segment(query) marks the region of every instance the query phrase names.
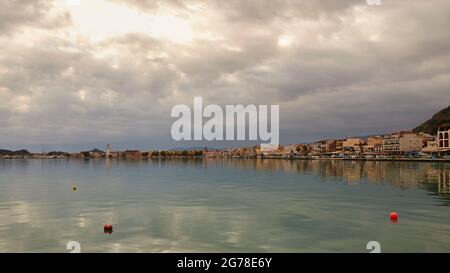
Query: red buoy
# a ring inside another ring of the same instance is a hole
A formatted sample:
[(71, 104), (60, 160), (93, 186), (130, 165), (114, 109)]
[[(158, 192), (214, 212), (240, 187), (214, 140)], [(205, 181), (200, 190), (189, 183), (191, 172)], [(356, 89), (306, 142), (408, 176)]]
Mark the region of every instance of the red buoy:
[(111, 225), (105, 225), (104, 228), (104, 233), (111, 234), (113, 231), (113, 226)]
[(390, 214), (390, 218), (392, 222), (396, 222), (398, 219), (398, 214), (395, 212), (391, 212)]

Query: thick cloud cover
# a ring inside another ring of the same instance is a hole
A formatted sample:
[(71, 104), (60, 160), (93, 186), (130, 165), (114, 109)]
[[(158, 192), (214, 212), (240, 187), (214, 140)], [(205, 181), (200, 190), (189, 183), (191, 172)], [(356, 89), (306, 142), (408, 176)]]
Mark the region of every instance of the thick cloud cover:
[[(192, 104), (194, 95), (202, 95), (206, 104), (280, 104), (282, 143), (295, 143), (322, 138), (381, 133), (414, 127), (442, 108), (449, 104), (450, 70), (450, 37), (448, 13), (450, 2), (445, 0), (384, 0), (381, 6), (368, 6), (364, 0), (333, 1), (329, 0), (307, 1), (282, 0), (266, 1), (224, 1), (174, 0), (170, 1), (104, 0), (38, 0), (8, 0), (0, 2), (0, 125), (0, 148), (28, 147), (36, 150), (43, 144), (50, 149), (74, 150), (111, 143), (118, 148), (166, 148), (172, 146), (197, 146), (198, 143), (174, 143), (170, 138), (171, 108), (178, 103)], [(215, 143), (211, 146), (233, 145), (233, 143)]]

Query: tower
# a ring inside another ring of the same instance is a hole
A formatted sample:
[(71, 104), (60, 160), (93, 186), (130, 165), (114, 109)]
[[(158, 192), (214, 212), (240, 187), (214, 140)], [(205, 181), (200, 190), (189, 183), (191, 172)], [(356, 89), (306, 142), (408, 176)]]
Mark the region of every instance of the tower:
[(108, 143), (106, 147), (106, 152), (105, 156), (106, 158), (110, 158), (110, 146)]

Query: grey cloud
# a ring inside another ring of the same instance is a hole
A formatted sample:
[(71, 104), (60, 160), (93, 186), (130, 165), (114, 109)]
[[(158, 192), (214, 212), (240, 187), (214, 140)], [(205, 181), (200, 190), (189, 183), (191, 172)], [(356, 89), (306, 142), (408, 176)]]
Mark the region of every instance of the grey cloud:
[[(376, 8), (368, 7), (364, 1), (206, 1), (134, 1), (117, 0), (114, 2), (134, 7), (145, 13), (156, 14), (167, 9), (184, 18), (195, 18), (192, 27), (194, 32), (213, 34), (214, 38), (194, 37), (190, 43), (181, 44), (134, 31), (99, 41), (80, 38), (74, 42), (55, 34), (76, 29), (74, 25), (64, 25), (58, 30), (47, 29), (50, 34), (41, 38), (40, 43), (32, 46), (21, 45), (4, 38), (0, 55), (0, 124), (8, 130), (0, 139), (0, 146), (22, 143), (72, 143), (80, 140), (104, 142), (109, 141), (126, 142), (131, 139), (139, 139), (140, 145), (148, 147), (170, 142), (170, 110), (175, 103), (192, 104), (193, 96), (203, 95), (206, 103), (223, 104), (281, 104), (281, 137), (284, 142), (300, 142), (316, 138), (388, 132), (397, 129), (408, 129), (423, 121), (439, 109), (448, 105), (448, 91), (450, 79), (450, 33), (447, 29), (447, 11), (450, 7), (449, 1), (384, 1), (385, 5)], [(43, 28), (42, 22), (50, 22), (57, 15), (44, 12), (49, 2), (39, 1), (29, 9), (17, 10), (17, 16), (0, 17), (0, 31), (16, 37), (22, 34), (12, 31), (24, 26)], [(293, 43), (285, 48), (278, 46), (279, 35), (292, 35)], [(205, 4), (205, 10), (195, 10), (195, 4)]]
[(278, 17), (287, 18), (297, 16), (308, 18), (316, 18), (322, 15), (329, 15), (335, 13), (342, 12), (351, 7), (357, 5), (365, 5), (365, 1), (355, 0), (343, 0), (339, 1), (329, 0), (304, 1), (292, 0), (276, 0), (263, 2), (258, 0), (249, 0), (245, 1), (235, 0), (224, 1), (216, 0), (209, 1), (193, 0), (184, 1), (180, 0), (166, 0), (162, 1), (154, 0), (113, 0), (115, 1), (132, 5), (144, 10), (157, 10), (166, 7), (174, 8), (182, 10), (187, 10), (196, 5), (202, 5), (219, 11), (221, 15), (233, 22), (237, 21), (240, 22), (267, 22)]
[(284, 0), (267, 1), (263, 4), (257, 0), (242, 1), (236, 0), (229, 1), (213, 1), (214, 4), (218, 9), (223, 10), (230, 21), (261, 23), (266, 24), (271, 21), (279, 19), (283, 20), (296, 19), (316, 19), (322, 16), (328, 17), (343, 12), (349, 8), (356, 5), (363, 5), (364, 1), (354, 0), (336, 1), (330, 0), (308, 1)]
[(5, 0), (0, 2), (0, 36), (8, 34), (14, 31), (20, 31), (20, 27), (29, 26), (41, 28), (58, 28), (70, 23), (70, 16), (67, 14), (58, 14), (55, 16), (49, 17), (46, 13), (54, 6), (54, 1), (48, 0)]

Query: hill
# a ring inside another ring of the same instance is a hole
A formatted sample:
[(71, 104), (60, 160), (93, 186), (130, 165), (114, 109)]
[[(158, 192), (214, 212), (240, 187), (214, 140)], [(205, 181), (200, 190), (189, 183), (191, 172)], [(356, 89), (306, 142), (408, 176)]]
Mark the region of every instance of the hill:
[(3, 155), (12, 156), (24, 156), (31, 155), (31, 153), (26, 150), (20, 150), (16, 151), (6, 150), (0, 149), (0, 155), (5, 156)]
[(413, 132), (423, 132), (429, 134), (435, 135), (439, 126), (445, 123), (449, 123), (450, 121), (450, 106), (446, 107), (448, 108), (443, 109), (437, 113), (432, 116), (432, 118), (422, 124), (414, 129), (413, 128)]

